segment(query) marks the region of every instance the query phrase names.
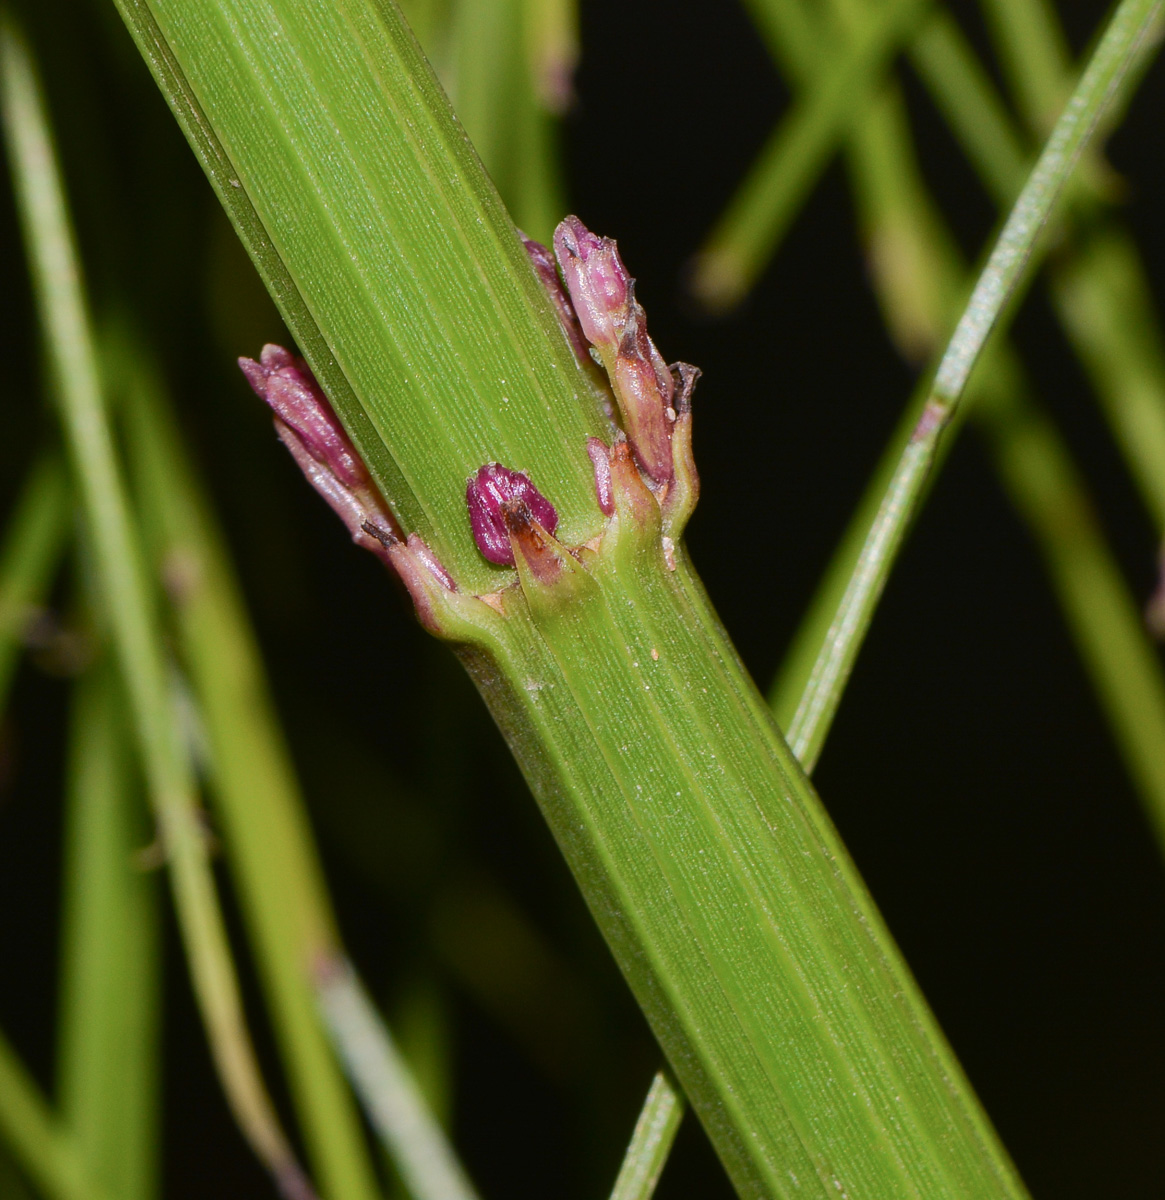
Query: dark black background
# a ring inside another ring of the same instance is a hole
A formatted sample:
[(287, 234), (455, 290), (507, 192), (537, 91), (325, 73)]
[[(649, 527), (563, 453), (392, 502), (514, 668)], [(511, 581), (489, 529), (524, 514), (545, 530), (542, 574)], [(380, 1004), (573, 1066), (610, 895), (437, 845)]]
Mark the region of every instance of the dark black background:
[[(359, 554), (293, 471), (231, 363), (279, 332), (274, 317), (170, 116), (108, 6), (49, 0), (26, 13), (45, 67), (94, 294), (99, 302), (128, 301), (148, 328), (229, 531), (326, 860), (346, 939), (378, 997), (394, 1012), (417, 986), (436, 989), (449, 1020), (456, 1138), (486, 1197), (603, 1196), (657, 1059), (655, 1050), (501, 742), (450, 656), (426, 639), (371, 557)], [(1037, 1197), (1165, 1196), (1159, 1157), (1165, 1114), (1165, 873), (1031, 543), (970, 429), (951, 456), (891, 582), (816, 776), (822, 795), (1020, 1170)], [(592, 228), (618, 238), (663, 355), (702, 365), (696, 440), (704, 493), (688, 539), (707, 586), (756, 680), (765, 687), (915, 379), (885, 337), (865, 273), (842, 169), (830, 169), (746, 308), (726, 321), (703, 320), (683, 299), (681, 271), (788, 100), (742, 9), (710, 0), (583, 0), (584, 56), (563, 146), (572, 206)], [(23, 668), (3, 733), (0, 811), (0, 1021), (47, 1086), (51, 1083), (65, 683), (35, 664)], [(165, 1194), (169, 1197), (268, 1195), (271, 1189), (231, 1126), (210, 1068), (172, 928), (168, 930), (165, 1023)], [(1017, 343), (1088, 477), (1105, 527), (1139, 602), (1153, 587), (1155, 537), (1068, 346), (1037, 287), (1016, 324)], [(433, 945), (443, 917), (483, 878), (511, 899), (545, 943), (564, 1011), (536, 996), (528, 1011), (499, 1015)], [(0, 446), (0, 494), (11, 498), (34, 446), (52, 430), (38, 397), (38, 361), (25, 273), (9, 198), (0, 195), (5, 430)], [(1158, 289), (1165, 277), (1161, 119), (1165, 74), (1156, 68), (1109, 151), (1128, 183), (1127, 213)], [(978, 254), (996, 216), (915, 80), (903, 72), (928, 175), (969, 256)], [(687, 1122), (659, 1192), (663, 1200), (731, 1194), (694, 1120)], [(1105, 12), (1101, 3), (1060, 4), (1080, 51)], [(265, 1060), (280, 1085), (251, 976), (248, 993)], [(972, 5), (955, 9), (977, 44), (987, 44)]]

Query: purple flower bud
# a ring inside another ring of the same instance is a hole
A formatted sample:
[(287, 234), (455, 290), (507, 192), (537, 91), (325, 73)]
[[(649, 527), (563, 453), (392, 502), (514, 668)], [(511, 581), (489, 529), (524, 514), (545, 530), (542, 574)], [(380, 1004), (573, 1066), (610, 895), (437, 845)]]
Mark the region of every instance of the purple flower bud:
[(594, 344), (610, 379), (625, 430), (639, 465), (655, 485), (664, 485), (672, 478), (671, 428), (676, 416), (671, 406), (675, 380), (647, 334), (645, 314), (635, 298), (634, 282), (624, 267), (614, 242), (591, 234), (576, 216), (561, 221), (555, 236), (555, 249), (570, 298), (586, 337)]
[(535, 272), (546, 291), (556, 311), (559, 321), (576, 356), (585, 364), (591, 363), (587, 344), (574, 309), (561, 284), (553, 255), (549, 249), (540, 243), (529, 238), (519, 230), (519, 234)]
[(512, 470), (496, 463), (487, 463), (467, 482), (466, 497), (473, 536), (480, 551), (487, 560), (499, 565), (513, 566), (515, 562), (504, 507), (523, 504), (528, 508), (531, 518), (552, 535), (557, 527), (557, 514), (553, 506), (537, 489), (526, 474)]
[(614, 362), (612, 381), (632, 449), (643, 470), (657, 483), (665, 483), (672, 475), (672, 459), (670, 443), (672, 421), (668, 419), (674, 386), (672, 377), (646, 334), (643, 321), (637, 318), (629, 324)]
[(281, 347), (269, 344), (263, 348), (259, 362), (241, 357), (238, 364), (257, 395), (273, 409), (277, 432), (310, 482), (342, 519), (354, 541), (389, 563), (388, 546), (404, 537), (380, 493), (306, 363)]
[(585, 336), (603, 355), (604, 360), (617, 349), (634, 304), (633, 280), (625, 269), (613, 240), (599, 237), (590, 232), (577, 217), (568, 216), (558, 225), (554, 239), (554, 247), (564, 281)]

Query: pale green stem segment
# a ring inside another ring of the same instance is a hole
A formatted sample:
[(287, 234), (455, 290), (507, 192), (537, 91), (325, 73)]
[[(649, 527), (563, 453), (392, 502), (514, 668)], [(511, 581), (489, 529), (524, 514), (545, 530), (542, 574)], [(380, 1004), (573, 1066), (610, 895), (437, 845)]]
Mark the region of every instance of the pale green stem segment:
[[(1158, 749), (1165, 743), (1165, 695), (1158, 663), (1138, 618), (1137, 608), (1093, 517), (1084, 487), (1055, 428), (1033, 404), (1017, 358), (1002, 344), (987, 354), (969, 389), (976, 399), (973, 411), (984, 421), (1006, 487), (1038, 538), (1069, 625), (1150, 818), (1159, 831), (1165, 824), (1165, 763)], [(941, 345), (947, 317), (966, 293), (955, 243), (928, 199), (918, 165), (910, 153), (908, 124), (903, 106), (894, 91), (886, 91), (858, 128), (852, 147), (854, 184), (887, 322), (905, 353), (926, 352)], [(772, 699), (779, 722), (791, 719), (866, 532), (916, 421), (921, 397), (906, 413), (867, 490), (774, 685)]]
[(681, 1123), (685, 1106), (684, 1097), (666, 1070), (660, 1070), (653, 1079), (609, 1200), (648, 1200), (652, 1197)]
[(29, 50), (9, 13), (0, 22), (0, 106), (19, 211), (65, 439), (79, 501), (83, 509), (101, 597), (128, 700), (138, 751), (167, 861), (193, 985), (228, 1101), (257, 1154), (289, 1193), (304, 1195), (306, 1187), (263, 1085), (246, 1027), (229, 945), (217, 898), (190, 767), (181, 740), (168, 686), (162, 639), (101, 396), (97, 362), (67, 210), (41, 94)]
[[(1059, 317), (1087, 371), (1159, 535), (1165, 539), (1165, 343), (1144, 269), (1131, 237), (1112, 220), (1088, 225), (1082, 242), (1051, 273), (1051, 294)], [(984, 6), (1013, 90), (1019, 98), (1029, 126), (1037, 130), (1046, 126), (1047, 113), (1068, 88), (1072, 67), (1067, 45), (1054, 10), (1042, 0), (985, 0)], [(966, 145), (968, 129), (975, 124), (972, 114), (964, 112), (951, 124)], [(996, 200), (1005, 203), (1009, 193), (1004, 180), (992, 189)]]
[(903, 450), (885, 492), (786, 733), (792, 749), (810, 767), (815, 761), (875, 608), (925, 484), (942, 433), (957, 408), (970, 375), (1004, 306), (1024, 277), (1041, 229), (1045, 225), (1076, 161), (1107, 108), (1120, 98), (1120, 87), (1159, 17), (1161, 5), (1153, 0), (1125, 0), (1117, 10), (1008, 219), (979, 278), (943, 356), (919, 420)]
[[(216, 0), (197, 6), (152, 0), (149, 9), (123, 9), (273, 285), (293, 280), (300, 293), (280, 299), (309, 337), (326, 386), (355, 433), (384, 433), (365, 456), (403, 515), (413, 511), (464, 590), (433, 594), (435, 618), (454, 640), (529, 778), (555, 835), (679, 1079), (741, 1193), (751, 1197), (921, 1194), (930, 1197), (1017, 1197), (1024, 1192), (827, 817), (719, 627), (680, 544), (669, 570), (654, 498), (609, 523), (601, 520), (581, 433), (603, 422), (499, 210), (393, 9), (351, 1), (324, 7)], [(560, 590), (523, 568), (522, 587), (503, 590), (501, 615), (471, 591), (513, 579), (483, 567), (468, 535), (462, 490), (467, 472), (493, 456), (527, 469), (564, 516), (558, 532), (571, 545), (603, 531), (603, 550), (586, 566), (566, 555)], [(327, 346), (344, 369), (333, 395)], [(407, 493), (393, 495), (393, 479), (409, 481)], [(248, 219), (233, 193), (255, 204)], [(366, 417), (344, 407), (358, 396)]]
[(67, 791), (58, 1077), (59, 1110), (96, 1180), (121, 1200), (148, 1200), (157, 1193), (157, 1117), (159, 1097), (158, 1013), (160, 1002), (161, 967), (156, 879), (134, 859), (148, 841), (144, 802), (133, 764), (132, 737), (113, 663), (103, 660), (85, 672), (75, 686)]
[(887, 0), (856, 36), (844, 42), (835, 60), (824, 67), (776, 128), (699, 253), (690, 282), (692, 293), (708, 308), (720, 311), (734, 306), (751, 289), (853, 121), (854, 98), (867, 94), (917, 23), (929, 0)]
[(1058, 109), (1063, 103), (1069, 91), (1071, 52), (1051, 0), (982, 0), (981, 7), (987, 19), (1008, 84), (1029, 127), (1044, 134), (1050, 129)]
[(430, 1116), (427, 1105), (389, 1031), (347, 960), (337, 956), (317, 969), (317, 994), (331, 1034), (374, 1128), (386, 1146), (413, 1200), (477, 1200), (477, 1193), (453, 1153), (439, 1124)]
[(156, 577), (165, 579), (180, 651), (206, 739), (209, 781), (228, 857), (312, 1165), (324, 1193), (335, 1200), (371, 1200), (378, 1192), (360, 1121), (317, 1014), (311, 979), (317, 963), (336, 951), (335, 922), (290, 758), (275, 714), (257, 646), (223, 541), (184, 449), (162, 383), (143, 345), (127, 328), (108, 329), (103, 339), (111, 388), (117, 393), (143, 531)]
[(19, 1165), (47, 1200), (121, 1200), (118, 1195), (99, 1186), (90, 1171), (77, 1141), (52, 1112), (39, 1087), (29, 1075), (5, 1037), (0, 1033), (0, 1130)]
[(28, 623), (40, 612), (63, 554), (69, 534), (69, 499), (64, 467), (55, 455), (49, 454), (37, 460), (24, 484), (8, 526), (0, 553), (0, 711), (5, 706)]
[(547, 245), (565, 208), (557, 167), (557, 133), (551, 105), (555, 90), (567, 86), (573, 65), (571, 12), (563, 0), (458, 0), (451, 13), (446, 72), (451, 102), (519, 229)]
[[(1144, 270), (1131, 237), (1110, 218), (1098, 224), (1092, 211), (1082, 240), (1067, 246), (1050, 270), (1053, 303), (1074, 349), (1088, 373), (1144, 501), (1161, 535), (1165, 538), (1165, 345)], [(912, 63), (995, 202), (1005, 211), (1012, 205), (1027, 175), (1029, 157), (1023, 135), (1017, 130), (992, 81), (954, 20), (941, 10), (925, 20), (907, 50)], [(986, 0), (1002, 58), (1034, 130), (1042, 137), (1056, 108), (1070, 91), (1073, 71), (1053, 9), (1042, 0)], [(815, 52), (802, 47), (804, 15), (792, 0), (752, 0), (754, 15), (786, 72), (803, 86)], [(1087, 157), (1075, 173), (1076, 204), (1091, 211), (1109, 183), (1098, 159)], [(836, 0), (851, 38), (879, 18), (864, 0)], [(912, 355), (916, 348), (908, 339), (905, 350)]]

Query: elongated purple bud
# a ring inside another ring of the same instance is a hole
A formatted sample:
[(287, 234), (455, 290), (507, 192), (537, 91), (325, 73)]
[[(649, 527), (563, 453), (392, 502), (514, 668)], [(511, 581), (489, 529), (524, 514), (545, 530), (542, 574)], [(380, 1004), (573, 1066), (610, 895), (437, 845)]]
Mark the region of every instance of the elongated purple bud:
[(240, 357), (239, 365), (256, 394), (274, 410), (276, 431), (312, 485), (342, 519), (354, 542), (376, 554), (386, 565), (390, 565), (389, 545), (404, 538), (396, 521), (306, 363), (280, 346), (266, 345), (258, 361)]
[(480, 551), (487, 560), (499, 565), (513, 566), (515, 562), (506, 515), (507, 508), (524, 505), (534, 521), (550, 534), (556, 531), (558, 520), (555, 508), (537, 489), (527, 475), (495, 463), (486, 463), (467, 482), (466, 497), (473, 536)]
[(528, 237), (519, 229), (519, 234), (535, 272), (553, 304), (561, 326), (578, 359), (585, 364), (591, 363), (587, 342), (574, 309), (560, 282), (554, 256), (547, 247)]
[(640, 467), (655, 485), (665, 485), (672, 477), (671, 427), (676, 415), (671, 405), (674, 387), (673, 377), (647, 334), (645, 312), (635, 299), (634, 281), (625, 269), (613, 240), (595, 236), (574, 216), (563, 219), (555, 234), (555, 249), (566, 286), (584, 334), (596, 349), (611, 382), (627, 437)]
[(624, 267), (614, 240), (597, 236), (589, 231), (576, 216), (568, 216), (557, 227), (554, 238), (554, 248), (566, 287), (585, 337), (604, 357), (615, 352), (621, 340), (634, 303), (633, 287), (634, 281)]

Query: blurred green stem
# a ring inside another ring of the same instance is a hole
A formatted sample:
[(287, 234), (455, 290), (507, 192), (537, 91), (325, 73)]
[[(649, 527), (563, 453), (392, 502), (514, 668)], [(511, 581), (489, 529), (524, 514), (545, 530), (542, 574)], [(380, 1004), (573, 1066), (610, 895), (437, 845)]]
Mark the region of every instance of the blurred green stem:
[(0, 20), (0, 104), (20, 218), (59, 410), (77, 492), (83, 508), (96, 573), (133, 719), (137, 744), (167, 861), (193, 985), (228, 1101), (252, 1146), (288, 1194), (305, 1195), (306, 1186), (261, 1080), (246, 1026), (228, 941), (216, 895), (205, 834), (169, 691), (161, 634), (101, 398), (97, 362), (66, 205), (39, 83), (27, 45), (8, 12)]
[(309, 1152), (324, 1193), (338, 1200), (375, 1197), (377, 1189), (359, 1118), (330, 1048), (311, 987), (315, 970), (337, 953), (336, 925), (291, 759), (271, 699), (259, 651), (221, 534), (180, 438), (163, 383), (143, 346), (127, 325), (115, 325), (103, 337), (111, 380), (118, 392), (137, 497), (155, 576), (166, 581), (182, 660), (189, 676), (208, 743), (210, 783), (232, 870)]
[(160, 1050), (157, 1033), (161, 969), (155, 878), (133, 860), (147, 841), (132, 764), (132, 741), (113, 664), (102, 659), (76, 681), (72, 722), (66, 826), (58, 1074), (61, 1117), (73, 1133), (93, 1175), (120, 1200), (149, 1200), (157, 1191)]
[(477, 1200), (477, 1193), (449, 1148), (441, 1128), (432, 1117), (396, 1045), (349, 963), (338, 955), (317, 969), (317, 994), (335, 1042), (357, 1089), (364, 1101), (368, 1117), (389, 1150), (402, 1179), (414, 1200)]
[(91, 1174), (73, 1135), (64, 1129), (49, 1107), (41, 1091), (22, 1065), (6, 1039), (0, 1033), (0, 1130), (21, 1167), (47, 1200), (121, 1200), (120, 1196), (99, 1187)]
[(70, 515), (68, 490), (64, 469), (56, 454), (45, 454), (35, 462), (24, 484), (6, 530), (0, 554), (0, 711), (5, 707), (27, 625), (44, 604), (67, 543)]
[(691, 290), (705, 306), (719, 311), (733, 306), (751, 289), (853, 120), (854, 96), (868, 93), (919, 19), (927, 0), (887, 0), (853, 38), (847, 40), (836, 58), (824, 66), (785, 116), (781, 119), (699, 253), (690, 283)]
[(1075, 163), (1108, 107), (1121, 101), (1121, 85), (1137, 58), (1144, 38), (1159, 16), (1160, 4), (1150, 0), (1122, 0), (1004, 226), (939, 363), (930, 392), (898, 460), (806, 682), (799, 701), (786, 732), (791, 746), (809, 769), (816, 760), (864, 636), (921, 495), (943, 431), (955, 413), (971, 373), (1000, 315), (1027, 271), (1038, 233), (1047, 221)]

